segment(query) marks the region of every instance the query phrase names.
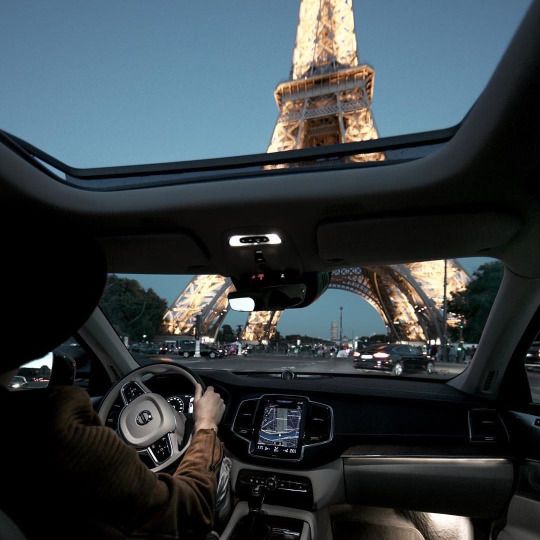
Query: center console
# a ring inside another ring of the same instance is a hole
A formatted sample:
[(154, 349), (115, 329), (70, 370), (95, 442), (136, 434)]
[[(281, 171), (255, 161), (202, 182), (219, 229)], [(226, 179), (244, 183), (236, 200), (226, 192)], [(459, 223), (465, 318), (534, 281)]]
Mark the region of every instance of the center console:
[(237, 504), (230, 521), (221, 538), (225, 540), (237, 540), (244, 537), (253, 540), (308, 540), (316, 537), (315, 502), (311, 478), (299, 469), (310, 467), (305, 458), (311, 453), (317, 453), (315, 448), (330, 443), (333, 437), (333, 412), (330, 406), (309, 400), (306, 396), (267, 394), (242, 401), (239, 405), (231, 428), (236, 438), (236, 451), (243, 462), (234, 475), (234, 492), (241, 502)]
[(257, 486), (263, 486), (265, 491), (265, 501), (269, 504), (277, 504), (289, 507), (311, 510), (314, 504), (312, 484), (310, 479), (306, 477), (298, 475), (287, 474), (261, 470), (247, 469), (241, 469), (238, 473), (235, 488), (235, 493), (241, 499), (248, 500), (253, 490)]
[(227, 526), (221, 535), (219, 540), (314, 540), (317, 536), (317, 526), (315, 515), (306, 511), (292, 510), (285, 507), (265, 505), (264, 510), (259, 512), (250, 507), (247, 502), (240, 502), (236, 507)]

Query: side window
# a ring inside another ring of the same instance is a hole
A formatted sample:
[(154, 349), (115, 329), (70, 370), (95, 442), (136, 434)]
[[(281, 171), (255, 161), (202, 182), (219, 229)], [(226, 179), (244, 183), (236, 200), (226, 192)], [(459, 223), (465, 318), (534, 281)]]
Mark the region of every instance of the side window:
[(44, 388), (52, 384), (61, 385), (75, 385), (83, 388), (88, 391), (91, 396), (103, 395), (111, 384), (101, 364), (90, 351), (74, 338), (70, 338), (54, 350), (43, 357), (29, 362), (20, 367), (18, 371), (8, 383), (8, 390), (14, 391)]
[(534, 342), (530, 346), (527, 351), (524, 360), (525, 366), (530, 388), (532, 400), (535, 403), (540, 403), (540, 334), (538, 334)]
[(20, 391), (35, 388), (43, 388), (48, 386), (51, 376), (53, 360), (53, 354), (49, 353), (41, 358), (33, 360), (21, 366), (15, 375), (10, 380), (7, 385), (8, 390), (13, 391)]
[[(104, 395), (110, 386), (111, 382), (106, 372), (101, 363), (94, 354), (80, 339), (72, 337), (54, 350), (53, 375), (53, 383), (56, 374), (60, 375), (58, 383), (62, 384), (62, 377), (70, 377), (71, 373), (70, 366), (74, 366), (73, 380), (72, 384), (78, 386), (87, 390), (90, 396), (100, 396)], [(70, 380), (66, 380), (64, 384), (70, 384)]]

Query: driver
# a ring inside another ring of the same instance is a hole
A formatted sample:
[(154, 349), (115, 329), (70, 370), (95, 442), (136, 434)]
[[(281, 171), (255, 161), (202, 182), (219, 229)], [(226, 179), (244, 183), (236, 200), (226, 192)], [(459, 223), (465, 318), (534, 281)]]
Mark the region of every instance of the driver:
[[(13, 264), (2, 265), (1, 278), (18, 294), (4, 295), (3, 308), (10, 313), (3, 330), (4, 339), (0, 356), (0, 424), (2, 432), (0, 455), (2, 485), (0, 491), (0, 537), (14, 521), (27, 538), (84, 539), (113, 539), (150, 538), (155, 539), (204, 538), (213, 525), (217, 478), (223, 453), (217, 434), (217, 427), (224, 413), (224, 402), (211, 386), (203, 393), (201, 386), (196, 386), (194, 400), (194, 435), (181, 463), (175, 471), (153, 473), (140, 460), (135, 449), (129, 446), (111, 429), (102, 424), (85, 390), (74, 386), (50, 384), (48, 388), (9, 392), (7, 386), (18, 367), (35, 358), (41, 358), (76, 332), (86, 321), (97, 305), (105, 284), (106, 268), (103, 251), (98, 244), (80, 233), (72, 237), (66, 234), (65, 229), (41, 231), (39, 227), (27, 228), (4, 240), (3, 253)], [(47, 315), (35, 320), (31, 328), (22, 322), (31, 303), (41, 306)], [(49, 261), (37, 268), (36, 261)], [(21, 538), (20, 534), (14, 534), (11, 538)]]
[[(3, 481), (3, 495), (11, 492), (9, 499), (1, 501), (2, 508), (22, 527), (28, 538), (49, 537), (46, 532), (52, 525), (51, 536), (57, 538), (102, 538), (106, 539), (135, 538), (203, 538), (213, 525), (217, 478), (222, 457), (222, 445), (217, 436), (217, 428), (225, 408), (222, 398), (211, 386), (204, 391), (197, 383), (194, 398), (194, 434), (190, 445), (177, 469), (171, 473), (152, 473), (140, 460), (135, 450), (124, 443), (111, 428), (103, 426), (85, 391), (75, 386), (59, 386), (48, 389), (46, 400), (32, 392), (10, 393), (10, 400), (18, 414), (10, 416), (9, 432), (23, 448), (11, 454), (11, 465)], [(22, 484), (34, 490), (32, 507), (24, 506), (12, 489), (20, 492)], [(38, 444), (43, 457), (39, 468), (24, 459), (29, 459), (31, 440)], [(29, 439), (28, 427), (19, 416), (30, 409), (36, 416), (36, 407), (39, 413)], [(52, 511), (46, 496), (54, 488), (55, 508), (62, 508), (62, 519), (51, 521)], [(32, 519), (27, 518), (31, 510)]]

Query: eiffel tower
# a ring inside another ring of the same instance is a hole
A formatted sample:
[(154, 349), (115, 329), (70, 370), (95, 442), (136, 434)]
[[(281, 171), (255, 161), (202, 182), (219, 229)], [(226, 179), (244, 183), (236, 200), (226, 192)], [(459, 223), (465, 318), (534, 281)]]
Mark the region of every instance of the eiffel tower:
[[(375, 72), (371, 66), (359, 63), (354, 25), (352, 0), (301, 0), (295, 48), (289, 80), (278, 85), (274, 93), (279, 114), (267, 152), (274, 152), (379, 138), (371, 111)], [(340, 269), (332, 273), (330, 288), (346, 290), (359, 295), (379, 313), (394, 340), (422, 341), (443, 337), (443, 320), (442, 311), (445, 276), (448, 294), (463, 289), (469, 281), (468, 275), (455, 259), (384, 266), (375, 266)], [(193, 333), (197, 314), (201, 316), (201, 329), (204, 335), (215, 336), (227, 313), (227, 294), (233, 290), (231, 279), (220, 276), (195, 276), (178, 297), (164, 316), (164, 328), (167, 333), (186, 335)], [(273, 337), (281, 312), (252, 312), (241, 337), (248, 341), (260, 341)], [(355, 161), (384, 161), (384, 153), (371, 153), (351, 157)], [(449, 325), (458, 323), (450, 318)]]

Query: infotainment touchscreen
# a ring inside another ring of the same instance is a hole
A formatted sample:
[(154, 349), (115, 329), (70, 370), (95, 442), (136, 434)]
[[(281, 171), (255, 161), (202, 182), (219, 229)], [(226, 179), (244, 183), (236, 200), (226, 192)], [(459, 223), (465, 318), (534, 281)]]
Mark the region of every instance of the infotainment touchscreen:
[(283, 458), (296, 459), (300, 458), (304, 410), (305, 402), (301, 399), (289, 399), (267, 398), (261, 401), (262, 413), (259, 417), (260, 425), (256, 439), (253, 453), (266, 456)]

